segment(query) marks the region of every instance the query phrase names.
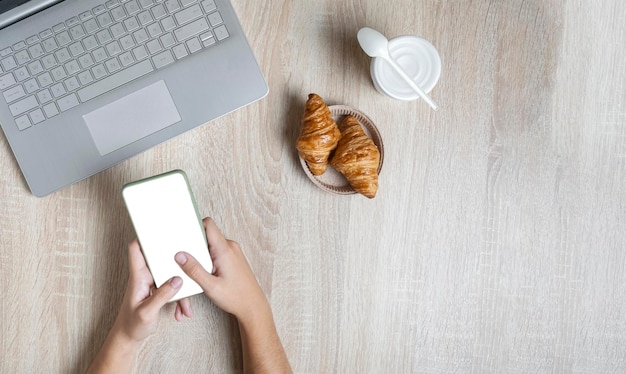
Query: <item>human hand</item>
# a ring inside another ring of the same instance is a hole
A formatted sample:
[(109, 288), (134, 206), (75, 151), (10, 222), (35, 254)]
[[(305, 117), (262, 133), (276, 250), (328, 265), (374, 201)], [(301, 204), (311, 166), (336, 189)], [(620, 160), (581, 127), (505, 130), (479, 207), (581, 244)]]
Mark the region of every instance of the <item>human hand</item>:
[(200, 285), (206, 294), (217, 306), (241, 320), (248, 320), (261, 310), (269, 310), (269, 304), (238, 243), (226, 239), (211, 218), (205, 218), (203, 221), (209, 246), (209, 251), (213, 261), (214, 270), (213, 274), (206, 271), (193, 256), (185, 252), (176, 253), (175, 259), (186, 274)]
[[(179, 277), (174, 277), (157, 289), (154, 286), (153, 279), (142, 255), (138, 241), (134, 240), (128, 247), (129, 268), (130, 273), (126, 290), (118, 316), (103, 345), (95, 357), (87, 372), (91, 374), (96, 373), (113, 373), (130, 372), (138, 349), (142, 341), (156, 331), (160, 309), (179, 291), (183, 280)], [(191, 317), (191, 309), (188, 299), (178, 301), (175, 312), (175, 319), (180, 320), (183, 315)]]
[[(138, 241), (136, 239), (128, 245), (129, 269), (130, 273), (127, 287), (119, 314), (113, 328), (114, 330), (135, 341), (141, 341), (156, 331), (160, 309), (178, 292), (182, 284), (182, 278), (174, 277), (156, 289), (154, 282), (141, 251)], [(191, 318), (192, 312), (189, 299), (178, 300), (175, 311), (175, 318), (180, 321), (183, 315)]]

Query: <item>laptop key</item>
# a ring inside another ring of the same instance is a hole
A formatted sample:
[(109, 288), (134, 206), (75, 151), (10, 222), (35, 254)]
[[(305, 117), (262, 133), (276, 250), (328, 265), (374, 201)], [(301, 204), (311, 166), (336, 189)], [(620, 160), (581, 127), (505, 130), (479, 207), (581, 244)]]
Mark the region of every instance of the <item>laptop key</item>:
[(57, 43), (62, 46), (71, 43), (72, 40), (71, 39), (70, 35), (67, 31), (63, 31), (56, 35), (56, 37)]
[(48, 89), (44, 89), (44, 90), (38, 92), (37, 95), (38, 98), (40, 103), (44, 104), (52, 100), (52, 96), (49, 90)]
[(143, 26), (147, 25), (153, 21), (154, 20), (148, 10), (147, 10), (138, 14), (137, 16), (141, 25)]
[(80, 21), (79, 21), (78, 17), (71, 17), (71, 18), (65, 21), (67, 27), (71, 27), (79, 24)]
[(206, 19), (202, 18), (182, 27), (174, 31), (176, 37), (179, 42), (189, 38), (190, 37), (203, 32), (209, 29), (209, 26)]
[(37, 124), (43, 122), (45, 119), (45, 117), (41, 109), (37, 108), (37, 109), (31, 112), (30, 114), (30, 118), (33, 124)]
[(68, 110), (78, 105), (79, 103), (77, 96), (73, 93), (70, 94), (58, 100), (57, 103), (59, 105), (59, 109), (63, 112)]
[(36, 35), (32, 35), (26, 39), (27, 44), (33, 44), (39, 41), (39, 37)]
[(39, 60), (37, 60), (27, 65), (29, 70), (30, 70), (31, 75), (34, 76), (39, 74), (43, 72), (44, 70), (43, 66)]
[(177, 59), (180, 59), (188, 55), (188, 53), (184, 45), (185, 44), (178, 44), (172, 49)]
[(62, 83), (57, 83), (50, 88), (52, 93), (53, 97), (57, 98), (62, 96), (67, 93)]
[(168, 16), (160, 21), (162, 26), (164, 30), (169, 31), (175, 28), (176, 26), (176, 24), (174, 20), (171, 16)]
[(19, 65), (22, 65), (30, 61), (30, 57), (27, 51), (25, 50), (23, 50), (15, 54), (15, 57)]
[(83, 25), (88, 34), (92, 34), (99, 30), (99, 27), (95, 19), (92, 18), (83, 23)]
[(174, 15), (178, 24), (182, 25), (193, 20), (202, 16), (203, 14), (202, 10), (198, 4), (196, 4), (179, 12)]
[(21, 85), (17, 85), (17, 86), (3, 92), (4, 97), (6, 102), (10, 103), (27, 95), (24, 89)]
[(172, 13), (179, 9), (180, 9), (180, 5), (177, 0), (167, 0), (166, 2), (165, 0), (165, 5), (168, 11), (168, 12)]
[(166, 33), (168, 34), (165, 34), (159, 38), (164, 48), (168, 48), (173, 45), (175, 44), (175, 40), (172, 34), (170, 33)]
[(151, 9), (152, 11), (153, 16), (157, 19), (164, 17), (167, 13), (163, 5), (161, 4), (159, 4), (157, 5)]
[(88, 10), (88, 11), (83, 12), (79, 14), (79, 18), (81, 21), (85, 21), (91, 18), (92, 17), (92, 13)]
[(108, 12), (106, 12), (97, 16), (96, 18), (98, 22), (101, 27), (105, 27), (112, 24), (113, 22), (113, 20)]
[(146, 33), (145, 29), (141, 29), (133, 33), (133, 37), (134, 36), (137, 43), (138, 44), (142, 44), (149, 39), (147, 32)]
[(94, 36), (92, 35), (89, 36), (83, 39), (83, 41), (82, 41), (86, 50), (91, 50), (98, 47), (98, 42)]
[(131, 0), (124, 5), (128, 14), (133, 14), (139, 12), (140, 10), (139, 4), (134, 0)]
[(52, 77), (49, 72), (44, 72), (44, 73), (40, 75), (37, 77), (39, 84), (41, 87), (45, 87), (50, 85), (54, 82), (53, 81)]
[(27, 115), (23, 115), (23, 116), (16, 118), (15, 121), (18, 128), (18, 130), (22, 131), (32, 126), (32, 125)]
[(13, 49), (14, 51), (18, 51), (22, 49), (26, 48), (26, 43), (23, 41), (21, 41), (13, 45)]
[(132, 50), (134, 56), (136, 60), (141, 60), (147, 57), (148, 56), (148, 52), (147, 51), (143, 45), (140, 45), (140, 46)]
[(229, 37), (229, 34), (224, 24), (221, 26), (217, 27), (214, 31), (216, 38), (220, 41), (225, 39)]
[(200, 50), (201, 50), (202, 46), (199, 41), (197, 37), (193, 37), (195, 38), (189, 39), (186, 43), (186, 44), (189, 50), (192, 54)]
[(210, 23), (212, 27), (215, 27), (223, 23), (223, 20), (219, 12), (213, 12), (215, 13), (211, 13), (208, 17)]
[(60, 81), (66, 78), (67, 76), (66, 72), (65, 71), (62, 66), (58, 66), (51, 70), (52, 75), (55, 81)]
[(84, 49), (81, 43), (79, 42), (75, 42), (77, 43), (74, 43), (69, 46), (69, 50), (72, 56), (74, 57), (78, 56), (84, 52)]
[(152, 57), (152, 61), (154, 62), (156, 68), (158, 69), (170, 64), (174, 62), (174, 58), (169, 50), (166, 50)]
[(27, 93), (31, 94), (35, 92), (40, 88), (36, 80), (34, 78), (24, 82), (24, 86), (26, 90)]
[(124, 66), (125, 67), (130, 65), (135, 62), (130, 52), (123, 52), (119, 57), (119, 59), (123, 67)]
[(77, 91), (81, 101), (84, 102), (110, 91), (127, 83), (144, 75), (154, 71), (150, 60), (144, 60), (140, 62), (116, 73), (102, 80), (96, 82), (78, 91)]
[(106, 9), (104, 5), (98, 5), (92, 9), (92, 11), (94, 14), (98, 14), (104, 12)]
[(121, 6), (119, 6), (112, 9), (111, 12), (113, 18), (116, 22), (120, 21), (126, 17), (126, 14), (123, 7)]
[(74, 40), (78, 40), (85, 36), (86, 34), (82, 26), (80, 25), (76, 25), (70, 29), (70, 32)]
[(121, 66), (117, 59), (118, 58), (113, 57), (115, 58), (110, 59), (105, 62), (105, 65), (107, 69), (109, 72), (110, 73), (116, 72), (117, 70), (121, 69)]
[(10, 87), (16, 83), (16, 81), (12, 73), (8, 73), (8, 74), (0, 76), (0, 89), (4, 89)]
[(58, 64), (55, 57), (51, 54), (48, 55), (44, 56), (41, 60), (45, 69), (50, 69)]
[(86, 85), (92, 82), (93, 80), (93, 78), (89, 70), (87, 70), (82, 72), (77, 75), (78, 79), (82, 85)]
[(146, 46), (150, 54), (155, 54), (161, 50), (162, 49), (158, 41), (159, 40), (152, 40), (146, 44)]
[(78, 61), (76, 60), (72, 60), (65, 64), (65, 67), (69, 75), (72, 75), (80, 71), (80, 67)]
[(66, 89), (69, 91), (73, 91), (79, 88), (81, 86), (80, 85), (76, 77), (73, 76), (64, 81)]
[(59, 114), (59, 112), (57, 107), (55, 103), (48, 103), (50, 104), (46, 104), (43, 108), (43, 110), (48, 119)]
[(56, 50), (58, 47), (58, 45), (55, 40), (56, 39), (50, 38), (43, 40), (43, 45), (46, 52), (50, 52)]
[(163, 31), (160, 26), (159, 23), (156, 22), (151, 24), (147, 27), (147, 30), (150, 36), (154, 38), (163, 33)]
[(139, 0), (140, 5), (144, 8), (147, 8), (154, 4), (152, 0)]
[(212, 0), (205, 0), (201, 3), (206, 13), (209, 13), (215, 10), (216, 8), (215, 2)]
[(48, 29), (44, 30), (39, 33), (39, 37), (42, 39), (48, 38), (49, 37), (53, 35), (53, 33), (51, 29)]
[(41, 45), (42, 44), (36, 44), (30, 47), (29, 47), (28, 51), (29, 51), (32, 58), (35, 59), (41, 56), (45, 53)]
[(13, 69), (18, 66), (13, 56), (8, 56), (8, 57), (2, 60), (1, 63), (2, 66), (5, 71), (8, 71)]
[(32, 95), (26, 98), (19, 101), (15, 103), (10, 105), (9, 108), (13, 116), (15, 117), (37, 107), (38, 105), (37, 99)]
[(124, 25), (128, 31), (129, 32), (133, 31), (139, 28), (139, 24), (136, 18), (135, 17), (131, 17), (127, 19), (126, 19), (123, 21)]
[(114, 39), (117, 39), (126, 33), (126, 32), (122, 24), (120, 23), (116, 23), (110, 27), (111, 34), (112, 34)]
[(19, 82), (21, 82), (31, 77), (26, 67), (24, 66), (23, 66), (14, 71), (15, 76)]

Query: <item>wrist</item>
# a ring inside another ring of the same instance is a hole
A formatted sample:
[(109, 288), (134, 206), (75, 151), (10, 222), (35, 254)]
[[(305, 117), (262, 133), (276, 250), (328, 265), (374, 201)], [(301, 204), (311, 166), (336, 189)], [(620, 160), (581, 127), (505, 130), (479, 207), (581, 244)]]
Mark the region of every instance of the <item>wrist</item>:
[(141, 343), (126, 335), (116, 322), (107, 336), (104, 343), (87, 372), (88, 374), (111, 373), (121, 373), (130, 372), (137, 352)]
[(242, 328), (246, 330), (252, 329), (255, 326), (264, 325), (268, 323), (268, 321), (273, 323), (273, 319), (272, 312), (270, 306), (268, 302), (264, 297), (259, 302), (253, 303), (247, 308), (239, 313), (235, 315), (240, 326)]
[(141, 341), (134, 339), (124, 332), (124, 329), (116, 322), (112, 328), (109, 335), (106, 340), (105, 344), (111, 346), (116, 355), (121, 356), (134, 356), (138, 350), (141, 345)]

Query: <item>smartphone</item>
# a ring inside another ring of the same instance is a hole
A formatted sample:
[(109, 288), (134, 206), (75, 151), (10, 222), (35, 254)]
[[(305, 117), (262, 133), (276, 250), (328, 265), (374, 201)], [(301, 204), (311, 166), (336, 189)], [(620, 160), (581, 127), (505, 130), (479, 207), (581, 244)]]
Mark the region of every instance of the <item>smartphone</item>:
[(203, 292), (200, 286), (185, 274), (174, 259), (175, 254), (182, 250), (195, 257), (198, 261), (208, 272), (212, 272), (213, 266), (209, 252), (205, 231), (186, 175), (181, 169), (169, 172), (127, 184), (123, 186), (122, 194), (144, 256), (157, 288), (174, 276), (180, 276), (183, 280), (183, 284), (180, 290), (170, 301), (174, 301)]

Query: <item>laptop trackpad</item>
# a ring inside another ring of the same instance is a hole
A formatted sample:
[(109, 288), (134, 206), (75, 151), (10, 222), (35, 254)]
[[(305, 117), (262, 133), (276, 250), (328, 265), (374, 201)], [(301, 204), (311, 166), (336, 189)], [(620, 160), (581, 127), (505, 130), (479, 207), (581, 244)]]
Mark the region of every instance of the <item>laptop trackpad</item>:
[(89, 113), (83, 116), (85, 122), (100, 154), (105, 155), (167, 127), (182, 120), (164, 81), (159, 81)]

